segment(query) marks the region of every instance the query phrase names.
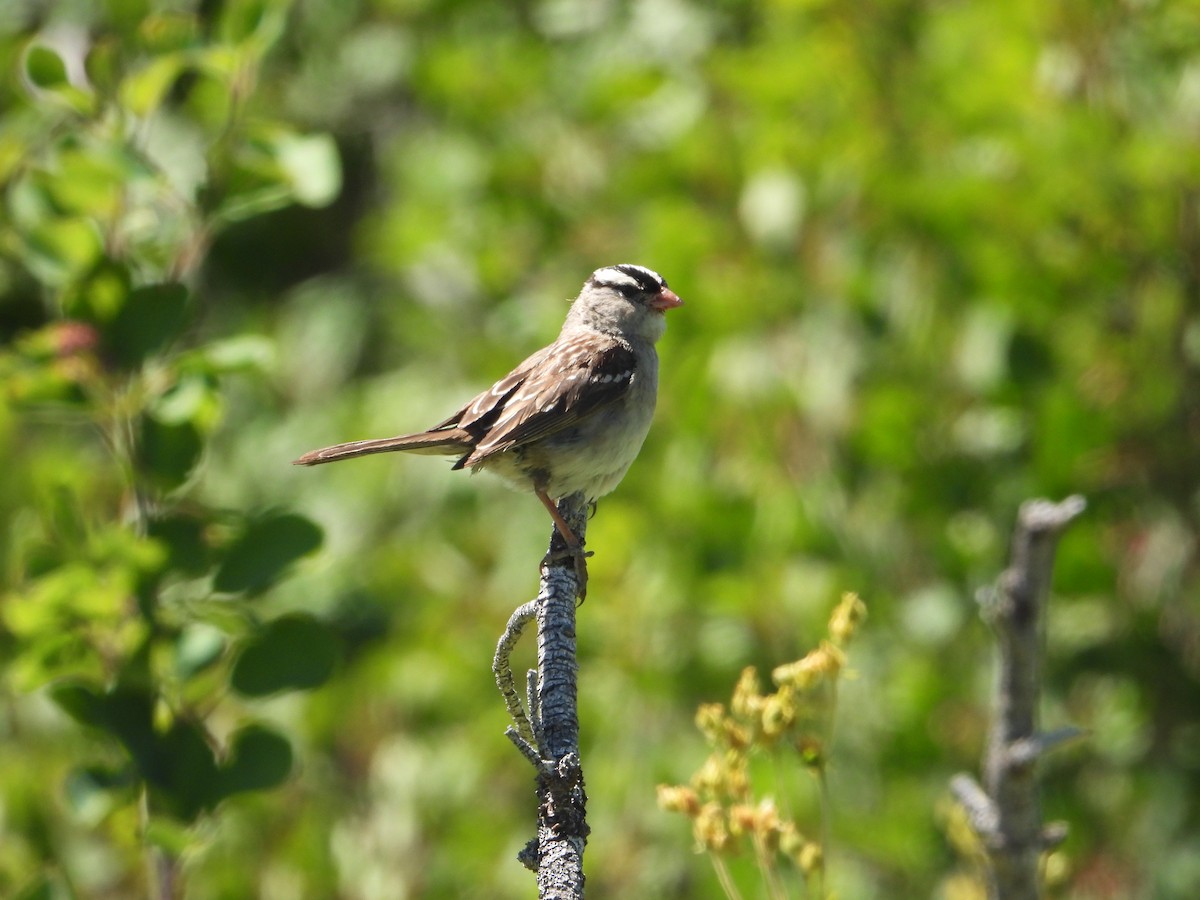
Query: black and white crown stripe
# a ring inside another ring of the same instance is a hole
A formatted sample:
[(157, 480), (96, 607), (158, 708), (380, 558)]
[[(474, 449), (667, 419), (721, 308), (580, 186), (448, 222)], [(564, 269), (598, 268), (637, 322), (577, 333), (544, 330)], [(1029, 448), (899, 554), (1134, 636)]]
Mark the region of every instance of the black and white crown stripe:
[(657, 293), (668, 286), (666, 281), (657, 273), (647, 268), (632, 264), (621, 264), (602, 268), (595, 271), (589, 279), (591, 283), (612, 288), (622, 293), (634, 292), (643, 293)]

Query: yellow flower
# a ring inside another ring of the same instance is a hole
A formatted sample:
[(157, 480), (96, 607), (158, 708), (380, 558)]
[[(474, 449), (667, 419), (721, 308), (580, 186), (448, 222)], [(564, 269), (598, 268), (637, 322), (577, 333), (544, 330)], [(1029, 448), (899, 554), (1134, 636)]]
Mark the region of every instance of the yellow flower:
[(696, 791), (686, 786), (658, 785), (657, 790), (657, 798), (659, 807), (666, 811), (682, 813), (693, 818), (700, 813), (700, 802)]
[(865, 604), (854, 592), (845, 592), (842, 597), (841, 601), (831, 615), (828, 627), (830, 636), (835, 644), (843, 646), (852, 638), (858, 627), (867, 617), (867, 609)]

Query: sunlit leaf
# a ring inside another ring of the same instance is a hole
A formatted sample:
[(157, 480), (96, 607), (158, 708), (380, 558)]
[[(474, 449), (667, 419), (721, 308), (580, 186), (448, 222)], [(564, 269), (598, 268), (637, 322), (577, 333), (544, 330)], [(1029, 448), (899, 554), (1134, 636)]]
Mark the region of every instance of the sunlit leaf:
[(175, 668), (179, 676), (184, 679), (190, 678), (214, 664), (223, 655), (227, 642), (226, 636), (219, 628), (203, 623), (195, 623), (184, 628), (176, 642), (175, 649)]
[(24, 233), (26, 251), (23, 261), (40, 278), (52, 285), (59, 286), (89, 269), (100, 257), (102, 250), (101, 236), (95, 224), (88, 219), (76, 217), (46, 218)]
[(250, 43), (258, 51), (264, 51), (280, 37), (286, 24), (286, 15), (293, 0), (241, 0), (241, 2), (227, 4), (223, 9), (219, 25), (223, 40), (231, 44)]
[(245, 371), (268, 372), (276, 359), (276, 347), (274, 341), (266, 335), (239, 335), (209, 343), (200, 351), (207, 367), (216, 374)]
[(302, 205), (317, 207), (325, 206), (336, 198), (341, 188), (341, 165), (336, 145), (332, 137), (326, 134), (290, 135), (280, 141), (277, 148), (278, 161), (290, 183), (293, 196)]
[(216, 379), (209, 375), (192, 371), (180, 373), (178, 380), (167, 390), (148, 404), (149, 410), (157, 420), (166, 424), (178, 424), (189, 422), (202, 431), (208, 431), (217, 423), (220, 414), (221, 402)]
[(63, 295), (62, 306), (64, 315), (94, 323), (108, 323), (115, 319), (125, 304), (132, 289), (132, 277), (127, 265), (108, 256), (100, 258), (86, 276)]
[(145, 116), (150, 114), (160, 105), (167, 93), (183, 71), (187, 61), (186, 56), (180, 52), (155, 57), (144, 67), (126, 77), (120, 88), (122, 102), (134, 113)]
[(137, 33), (145, 48), (159, 54), (188, 48), (194, 44), (200, 29), (199, 17), (192, 13), (171, 10), (152, 12), (144, 18), (138, 26)]
[(25, 74), (34, 85), (40, 88), (49, 89), (60, 87), (68, 83), (65, 63), (55, 50), (44, 45), (36, 44), (29, 48), (25, 57)]
[(224, 223), (236, 222), (264, 214), (288, 205), (291, 201), (291, 191), (286, 185), (276, 183), (257, 187), (230, 195), (221, 205), (218, 211), (218, 218)]

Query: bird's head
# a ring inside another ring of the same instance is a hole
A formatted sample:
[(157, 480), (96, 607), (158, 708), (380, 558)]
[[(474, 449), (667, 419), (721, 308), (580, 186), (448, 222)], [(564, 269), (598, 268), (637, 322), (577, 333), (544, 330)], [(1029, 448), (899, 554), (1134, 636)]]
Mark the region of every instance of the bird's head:
[(575, 322), (601, 331), (656, 342), (665, 330), (665, 311), (682, 305), (683, 301), (668, 287), (665, 279), (651, 269), (633, 264), (619, 264), (596, 269), (585, 283), (568, 316), (568, 322)]

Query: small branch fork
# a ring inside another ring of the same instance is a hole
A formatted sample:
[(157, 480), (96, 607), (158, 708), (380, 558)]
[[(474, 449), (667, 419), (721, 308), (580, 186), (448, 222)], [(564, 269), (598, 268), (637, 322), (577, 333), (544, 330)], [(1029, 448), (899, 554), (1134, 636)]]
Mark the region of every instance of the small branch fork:
[(1044, 613), (1051, 583), (1055, 552), (1060, 534), (1086, 508), (1083, 497), (1071, 496), (1059, 503), (1042, 500), (1027, 501), (1019, 511), (1009, 563), (995, 587), (981, 591), (978, 598), (984, 617), (994, 629), (999, 648), (994, 695), (994, 719), (983, 764), (984, 787), (968, 774), (957, 774), (950, 782), (951, 791), (967, 812), (969, 822), (983, 845), (988, 865), (989, 900), (1034, 900), (1039, 897), (1039, 862), (1041, 853), (1066, 839), (1066, 826), (1057, 823), (1043, 828), (1035, 764), (1046, 753), (1080, 737), (1081, 731), (1070, 727), (1043, 734), (1036, 729), (1044, 643)]
[[(586, 797), (579, 747), (579, 726), (577, 710), (576, 597), (582, 594), (585, 576), (577, 567), (586, 527), (588, 506), (583, 495), (576, 494), (563, 499), (556, 510), (580, 545), (571, 549), (556, 522), (547, 555), (542, 564), (538, 598), (515, 609), (497, 646), (492, 670), (513, 722), (505, 733), (536, 770), (539, 802), (537, 835), (517, 858), (536, 873), (540, 900), (583, 900), (583, 852), (589, 830), (586, 821)], [(528, 623), (537, 621), (538, 641), (538, 668), (527, 673), (524, 705), (517, 689), (510, 662), (511, 653)]]

